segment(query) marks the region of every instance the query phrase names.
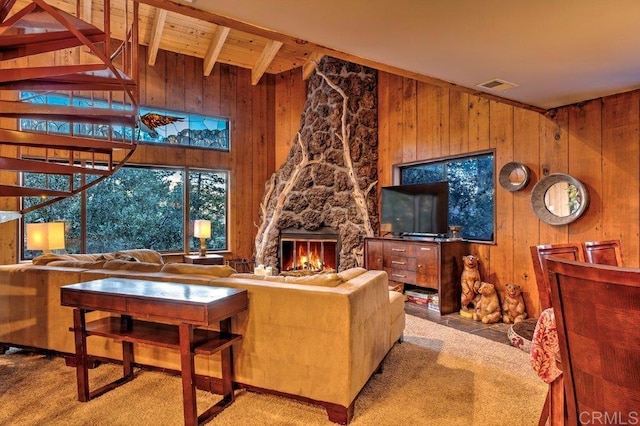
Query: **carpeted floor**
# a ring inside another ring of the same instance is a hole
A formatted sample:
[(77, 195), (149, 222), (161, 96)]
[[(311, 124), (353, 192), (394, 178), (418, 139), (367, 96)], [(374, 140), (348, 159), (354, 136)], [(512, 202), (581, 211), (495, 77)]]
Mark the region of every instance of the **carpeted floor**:
[[(547, 387), (533, 372), (529, 364), (529, 356), (521, 350), (408, 315), (404, 343), (393, 348), (384, 363), (383, 372), (372, 377), (356, 401), (353, 426), (384, 425), (537, 425)], [(76, 398), (75, 370), (64, 365), (63, 359), (18, 352), (0, 356), (0, 424), (27, 425), (182, 425), (181, 385), (179, 377), (151, 371), (141, 371), (135, 380), (88, 403), (79, 403)], [(220, 425), (330, 425), (323, 408), (283, 398), (240, 390), (234, 403), (209, 424)], [(103, 365), (90, 372), (91, 381), (105, 381), (122, 373), (119, 366)], [(217, 400), (219, 396), (199, 391), (198, 402), (200, 412)]]

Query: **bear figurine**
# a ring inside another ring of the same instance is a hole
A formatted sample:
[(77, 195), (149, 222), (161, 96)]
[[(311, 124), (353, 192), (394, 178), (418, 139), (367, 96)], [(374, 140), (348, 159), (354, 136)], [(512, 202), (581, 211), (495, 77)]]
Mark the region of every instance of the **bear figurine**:
[(507, 284), (505, 296), (502, 304), (503, 316), (503, 322), (508, 324), (511, 323), (515, 324), (527, 318), (527, 315), (522, 294), (521, 286), (514, 284)]
[(462, 257), (463, 263), (463, 271), (461, 277), (461, 286), (462, 288), (461, 301), (462, 312), (472, 312), (477, 302), (479, 289), (481, 281), (478, 266), (478, 260), (476, 256), (470, 255)]
[(479, 289), (480, 297), (473, 315), (473, 319), (476, 321), (481, 321), (486, 324), (499, 322), (501, 315), (501, 308), (496, 290), (493, 284), (485, 282), (482, 282)]

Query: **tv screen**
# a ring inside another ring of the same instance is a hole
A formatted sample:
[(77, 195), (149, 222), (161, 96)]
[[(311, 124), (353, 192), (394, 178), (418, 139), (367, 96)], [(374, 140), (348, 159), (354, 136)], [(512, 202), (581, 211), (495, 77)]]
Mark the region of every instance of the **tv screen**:
[(382, 224), (390, 228), (390, 232), (397, 235), (416, 234), (432, 235), (436, 236), (446, 234), (448, 230), (448, 182), (437, 182), (435, 183), (383, 187), (381, 193), (382, 197), (381, 202)]

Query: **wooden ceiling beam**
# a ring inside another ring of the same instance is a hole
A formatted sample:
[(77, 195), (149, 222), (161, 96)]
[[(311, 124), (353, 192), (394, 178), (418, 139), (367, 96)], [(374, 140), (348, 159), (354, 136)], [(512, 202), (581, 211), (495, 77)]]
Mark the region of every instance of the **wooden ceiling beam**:
[(312, 52), (309, 56), (307, 60), (302, 67), (302, 74), (303, 80), (307, 80), (311, 76), (315, 70), (316, 65), (320, 62), (325, 55), (319, 52)]
[(252, 85), (257, 85), (262, 76), (279, 51), (283, 44), (282, 42), (274, 40), (269, 40), (266, 45), (259, 57), (251, 72), (251, 81)]
[(221, 50), (225, 42), (230, 31), (230, 28), (218, 25), (215, 30), (212, 39), (210, 43), (206, 54), (204, 58), (204, 63), (203, 68), (204, 76), (209, 76), (217, 60)]
[(484, 92), (471, 88), (464, 87), (448, 81), (420, 74), (340, 51), (273, 31), (224, 16), (196, 8), (188, 4), (178, 3), (172, 0), (136, 0), (140, 3), (160, 8), (166, 9), (171, 12), (223, 26), (239, 31), (260, 36), (272, 40), (276, 40), (289, 45), (299, 46), (304, 44), (305, 50), (312, 51), (369, 67), (382, 71), (441, 87), (493, 100), (540, 113), (545, 113), (544, 109)]
[(155, 65), (156, 60), (158, 51), (160, 44), (165, 23), (168, 12), (167, 10), (163, 9), (156, 8), (156, 15), (154, 19), (148, 49), (148, 64), (151, 66)]

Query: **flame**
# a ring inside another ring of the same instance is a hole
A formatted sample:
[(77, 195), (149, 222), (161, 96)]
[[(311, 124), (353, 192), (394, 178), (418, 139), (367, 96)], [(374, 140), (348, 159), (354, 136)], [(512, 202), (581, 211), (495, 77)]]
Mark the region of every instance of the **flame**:
[(290, 270), (298, 269), (302, 269), (315, 270), (320, 271), (324, 269), (324, 263), (319, 254), (317, 250), (313, 249), (308, 253), (305, 246), (301, 245), (298, 248), (298, 252), (296, 257), (297, 263), (292, 262), (292, 265), (290, 266)]

